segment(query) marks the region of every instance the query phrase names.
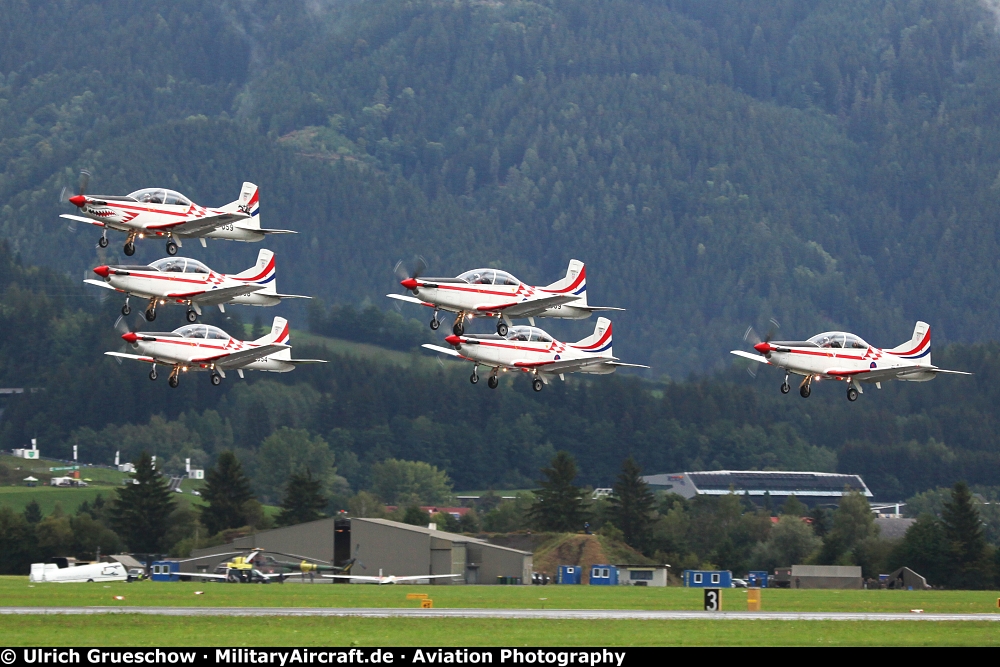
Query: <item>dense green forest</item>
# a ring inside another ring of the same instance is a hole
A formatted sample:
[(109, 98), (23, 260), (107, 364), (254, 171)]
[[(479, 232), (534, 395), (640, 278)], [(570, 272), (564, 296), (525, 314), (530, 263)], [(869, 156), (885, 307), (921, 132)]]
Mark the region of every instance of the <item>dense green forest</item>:
[[(83, 166), (94, 171), (91, 192), (122, 193), (157, 183), (178, 189), (206, 205), (233, 201), (244, 179), (261, 184), (264, 225), (299, 229), (301, 235), (274, 240), (282, 286), (335, 303), (379, 302), (394, 286), (391, 268), (397, 259), (421, 253), (436, 274), (455, 274), (478, 265), (498, 265), (535, 284), (557, 279), (572, 256), (590, 264), (590, 301), (629, 308), (617, 317), (621, 355), (652, 365), (654, 377), (723, 368), (747, 325), (777, 318), (792, 338), (843, 326), (885, 347), (905, 339), (917, 318), (932, 323), (938, 343), (991, 341), (998, 332), (997, 212), (1000, 195), (1000, 43), (995, 16), (978, 0), (730, 0), (479, 2), (192, 2), (2, 0), (0, 15), (0, 231), (22, 257), (78, 277), (94, 264), (117, 259), (120, 238), (106, 252), (93, 249), (96, 233), (60, 222), (58, 194)], [(190, 252), (225, 271), (244, 267), (253, 249), (219, 240)], [(583, 336), (584, 325), (554, 325), (557, 335)], [(154, 259), (163, 249), (146, 241), (137, 258)]]

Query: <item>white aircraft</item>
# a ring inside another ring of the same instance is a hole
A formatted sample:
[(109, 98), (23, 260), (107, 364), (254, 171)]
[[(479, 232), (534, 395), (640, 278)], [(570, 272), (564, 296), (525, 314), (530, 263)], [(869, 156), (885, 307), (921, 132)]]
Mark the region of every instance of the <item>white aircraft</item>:
[(70, 583), (125, 581), (129, 578), (125, 567), (120, 563), (108, 563), (104, 562), (83, 564), (74, 566), (67, 564), (65, 560), (60, 559), (63, 563), (32, 563), (30, 572), (29, 581), (33, 583), (43, 582)]
[(248, 242), (262, 241), (267, 234), (297, 233), (290, 230), (264, 229), (260, 228), (258, 187), (252, 183), (244, 182), (239, 199), (214, 210), (197, 205), (183, 195), (173, 190), (158, 188), (141, 189), (124, 196), (97, 196), (84, 194), (90, 173), (82, 172), (79, 193), (67, 199), (77, 207), (81, 215), (61, 214), (61, 218), (85, 223), (104, 228), (99, 244), (102, 248), (108, 246), (107, 229), (128, 233), (123, 250), (128, 257), (134, 254), (136, 239), (151, 236), (166, 238), (166, 250), (169, 255), (175, 255), (185, 238), (199, 238), (204, 248), (206, 238), (217, 238)]
[(110, 356), (137, 360), (152, 364), (149, 380), (157, 380), (156, 364), (171, 366), (168, 384), (173, 388), (178, 386), (180, 373), (189, 371), (210, 371), (212, 384), (218, 386), (225, 377), (225, 370), (235, 370), (242, 379), (244, 370), (254, 370), (274, 372), (289, 372), (302, 363), (327, 363), (322, 359), (291, 359), (289, 340), (289, 326), (286, 320), (275, 316), (270, 333), (254, 341), (239, 341), (217, 327), (201, 324), (190, 324), (168, 333), (126, 332), (121, 338), (140, 354), (117, 352), (105, 352)]
[(623, 363), (612, 355), (612, 325), (609, 319), (599, 317), (593, 334), (573, 344), (557, 341), (539, 328), (524, 326), (511, 327), (506, 336), (491, 334), (450, 335), (445, 339), (454, 349), (424, 343), (425, 348), (473, 362), (475, 367), (469, 380), (474, 384), (479, 382), (478, 369), (480, 364), (493, 368), (488, 380), (489, 388), (496, 388), (499, 382), (497, 376), (500, 370), (517, 370), (533, 373), (532, 389), (539, 392), (556, 374), (563, 380), (565, 373), (611, 374), (619, 367), (649, 368), (642, 365)]
[[(261, 548), (252, 548), (249, 553), (242, 551), (219, 554), (215, 556), (236, 556), (230, 560), (219, 564), (214, 573), (194, 572), (172, 572), (171, 575), (176, 575), (183, 580), (190, 578), (211, 580), (232, 583), (269, 583), (274, 580), (284, 584), (286, 578), (296, 577), (315, 576), (316, 572), (326, 571), (349, 572), (355, 560), (351, 559), (343, 566), (334, 566), (327, 562), (317, 559), (279, 552), (267, 551)], [(299, 562), (280, 561), (267, 554), (275, 554), (300, 559)], [(203, 560), (205, 556), (178, 561), (185, 562)]]
[[(464, 332), (464, 320), (475, 316), (498, 317), (497, 331), (500, 336), (506, 336), (512, 319), (528, 318), (534, 327), (534, 317), (547, 317), (567, 319), (586, 319), (595, 311), (620, 311), (625, 309), (589, 306), (587, 302), (585, 265), (577, 260), (571, 260), (565, 277), (545, 287), (535, 287), (527, 285), (505, 271), (486, 268), (466, 272), (454, 278), (419, 278), (425, 264), (420, 260), (411, 275), (400, 280), (400, 284), (415, 295), (388, 294), (387, 297), (434, 308), (434, 315), (429, 327), (436, 331), (439, 327), (438, 312), (442, 310), (457, 313), (453, 326), (453, 334), (461, 336)], [(401, 263), (395, 268), (400, 276)]]
[(391, 575), (383, 576), (380, 568), (378, 576), (353, 575), (349, 574), (321, 575), (325, 578), (338, 579), (345, 579), (359, 582), (370, 583), (374, 583), (378, 585), (389, 584), (394, 584), (406, 582), (434, 579), (455, 578), (462, 578), (462, 574), (434, 575), (415, 575), (401, 576)]
[(278, 294), (276, 290), (276, 272), (274, 254), (270, 250), (260, 249), (256, 265), (238, 274), (232, 275), (216, 273), (197, 260), (180, 257), (169, 257), (158, 260), (148, 265), (105, 265), (92, 269), (103, 280), (87, 279), (85, 283), (127, 294), (121, 313), (126, 316), (130, 314), (129, 297), (133, 296), (149, 301), (144, 314), (148, 322), (155, 320), (157, 306), (170, 303), (187, 305), (187, 321), (194, 323), (204, 307), (217, 305), (223, 313), (225, 304), (261, 306), (273, 306), (288, 298), (312, 298), (306, 296)]
[(732, 354), (757, 362), (784, 368), (786, 375), (780, 391), (786, 394), (791, 390), (788, 381), (789, 373), (804, 376), (799, 389), (802, 398), (810, 397), (812, 381), (823, 379), (831, 379), (848, 382), (847, 399), (854, 402), (863, 391), (862, 383), (873, 383), (880, 389), (882, 381), (895, 380), (918, 382), (929, 381), (939, 374), (972, 375), (966, 372), (942, 369), (931, 365), (931, 332), (928, 323), (917, 322), (911, 339), (895, 348), (884, 350), (873, 347), (854, 334), (843, 332), (826, 332), (803, 341), (762, 341), (754, 345), (757, 355), (733, 349)]

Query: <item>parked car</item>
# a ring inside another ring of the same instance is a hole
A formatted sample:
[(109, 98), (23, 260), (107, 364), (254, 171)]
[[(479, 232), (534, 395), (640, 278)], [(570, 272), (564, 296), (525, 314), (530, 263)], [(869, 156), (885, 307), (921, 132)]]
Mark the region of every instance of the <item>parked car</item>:
[(748, 584), (746, 580), (738, 578), (734, 578), (731, 582), (731, 587), (736, 588), (747, 588)]

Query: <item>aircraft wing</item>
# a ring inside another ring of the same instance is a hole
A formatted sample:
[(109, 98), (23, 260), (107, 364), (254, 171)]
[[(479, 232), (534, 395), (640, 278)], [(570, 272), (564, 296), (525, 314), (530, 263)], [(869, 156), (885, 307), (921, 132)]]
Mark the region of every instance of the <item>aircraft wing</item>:
[(118, 291), (116, 289), (106, 282), (102, 280), (90, 279), (85, 279), (83, 282), (85, 283), (114, 291)]
[(411, 581), (428, 579), (451, 578), (461, 577), (464, 575), (456, 574), (452, 574), (448, 575), (424, 575), (402, 576), (394, 577), (394, 581), (397, 582)]
[(183, 236), (196, 236), (210, 232), (225, 225), (232, 224), (250, 218), (247, 214), (240, 212), (222, 213), (196, 218), (187, 218), (179, 221), (153, 225), (149, 225), (146, 229), (157, 230), (167, 230)]
[(476, 310), (482, 312), (497, 312), (515, 318), (531, 317), (539, 314), (552, 307), (578, 301), (579, 297), (572, 295), (554, 295), (522, 301), (496, 305), (489, 304), (476, 306)]
[(157, 363), (156, 359), (152, 357), (141, 355), (136, 355), (118, 352), (110, 352), (105, 352), (106, 355), (121, 358), (143, 361), (149, 363)]
[(451, 356), (459, 358), (465, 358), (460, 353), (453, 349), (443, 347), (431, 344), (423, 344), (422, 347), (428, 349)]
[(59, 218), (85, 223), (91, 225), (101, 227), (105, 227), (104, 223), (82, 216), (75, 215), (69, 214), (60, 214)]
[(556, 361), (538, 361), (516, 360), (510, 366), (519, 369), (536, 369), (540, 372), (549, 373), (553, 374), (567, 372), (574, 372), (589, 367), (611, 363), (615, 361), (615, 358), (603, 357), (597, 357), (589, 359), (572, 359)]
[[(256, 284), (245, 284), (199, 292), (194, 295), (190, 295), (192, 299), (200, 305), (215, 305), (226, 302), (233, 298), (262, 290), (265, 286)], [(167, 297), (175, 297), (188, 296), (183, 294), (168, 294)]]
[(767, 359), (760, 355), (737, 350), (734, 350), (730, 353), (737, 356), (761, 363), (770, 364), (770, 363)]
[(379, 577), (375, 576), (357, 575), (331, 575), (325, 574), (320, 576), (324, 578), (343, 579), (351, 579), (355, 580), (377, 582), (381, 581)]
[(932, 366), (913, 365), (909, 366), (879, 369), (861, 369), (857, 370), (839, 369), (828, 369), (824, 374), (831, 377), (844, 379), (853, 378), (859, 381), (870, 383), (897, 379), (904, 380), (907, 376), (925, 373), (939, 373), (963, 375), (972, 375), (972, 373), (942, 369)]
[(432, 306), (432, 304), (427, 303), (420, 299), (416, 297), (408, 295), (400, 294), (387, 294), (386, 296), (390, 298), (411, 303), (414, 303), (418, 305)]
[(273, 343), (271, 344), (259, 346), (230, 353), (226, 353), (210, 357), (192, 359), (192, 363), (201, 363), (215, 361), (220, 366), (224, 368), (238, 368), (273, 354), (278, 351), (285, 349), (291, 349), (289, 345)]
[(180, 576), (204, 579), (224, 581), (228, 580), (228, 576), (224, 574), (198, 573), (177, 572), (176, 574)]

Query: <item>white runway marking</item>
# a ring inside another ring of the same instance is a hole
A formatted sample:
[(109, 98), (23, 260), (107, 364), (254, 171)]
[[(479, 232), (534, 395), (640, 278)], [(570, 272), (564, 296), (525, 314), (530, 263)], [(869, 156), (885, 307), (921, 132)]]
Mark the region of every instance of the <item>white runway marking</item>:
[(31, 615), (52, 615), (134, 614), (162, 616), (303, 616), (390, 618), (436, 618), (588, 620), (742, 620), (787, 621), (977, 621), (1000, 622), (1000, 613), (970, 614), (940, 613), (872, 613), (828, 612), (745, 612), (739, 611), (717, 612), (661, 610), (460, 609), (366, 608), (226, 607), (96, 607), (0, 607), (0, 614)]

